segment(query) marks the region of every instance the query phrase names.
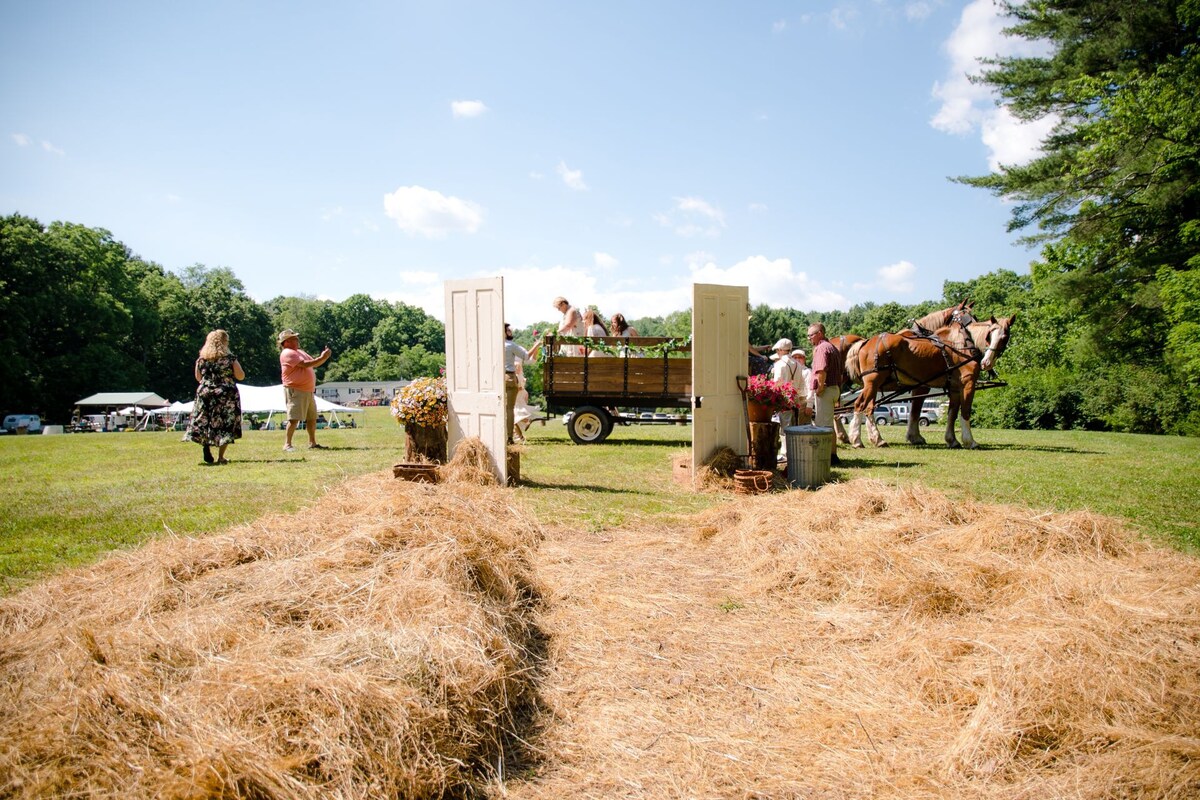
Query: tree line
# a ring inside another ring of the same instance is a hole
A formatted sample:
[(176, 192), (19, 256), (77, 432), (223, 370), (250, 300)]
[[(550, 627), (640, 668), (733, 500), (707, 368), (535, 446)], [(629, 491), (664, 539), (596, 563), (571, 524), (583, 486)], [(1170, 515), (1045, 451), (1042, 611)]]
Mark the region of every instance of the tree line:
[(76, 401), (97, 392), (153, 391), (171, 400), (192, 398), (196, 387), (192, 366), (208, 332), (221, 327), (230, 333), (231, 344), (251, 384), (270, 385), (281, 379), (275, 335), (285, 327), (299, 331), (302, 343), (315, 353), (328, 343), (338, 357), (318, 373), (321, 381), (388, 380), (438, 374), (444, 365), (444, 329), (441, 322), (415, 307), (355, 294), (340, 303), (308, 297), (278, 297), (260, 304), (247, 294), (232, 270), (194, 265), (176, 274), (138, 256), (105, 230), (67, 222), (42, 223), (15, 213), (0, 219), (0, 347), (0, 409), (7, 413), (38, 412), (54, 423), (69, 419)]
[[(439, 375), (445, 364), (444, 325), (417, 307), (354, 295), (340, 302), (303, 297), (279, 297), (260, 303), (251, 299), (231, 270), (194, 265), (177, 275), (135, 255), (107, 231), (61, 221), (45, 226), (24, 216), (0, 217), (0, 334), (0, 408), (4, 413), (39, 412), (53, 422), (67, 419), (78, 399), (99, 391), (154, 391), (170, 399), (189, 399), (196, 391), (191, 367), (208, 330), (226, 328), (251, 384), (268, 385), (280, 380), (275, 333), (291, 327), (314, 353), (327, 343), (338, 356), (319, 372), (319, 380), (394, 380)], [(1139, 316), (1138, 334), (1109, 349), (1095, 345), (1095, 317), (1061, 301), (1056, 283), (1044, 280), (1045, 265), (1037, 262), (1028, 276), (1002, 269), (967, 281), (945, 281), (942, 298), (911, 304), (862, 302), (847, 310), (809, 311), (760, 305), (751, 310), (750, 343), (768, 345), (785, 336), (803, 348), (808, 324), (822, 321), (831, 336), (849, 332), (864, 336), (905, 328), (912, 319), (970, 297), (980, 315), (1018, 315), (1013, 338), (997, 369), (1008, 387), (981, 392), (976, 404), (977, 425), (1040, 429), (1083, 429), (1200, 435), (1200, 412), (1186, 366), (1165, 344), (1172, 337), (1173, 319), (1165, 310)], [(680, 310), (667, 315), (630, 320), (643, 336), (690, 336), (691, 310)], [(546, 320), (517, 331), (517, 340), (531, 346), (534, 331), (554, 331), (558, 322)], [(541, 369), (536, 363), (526, 370), (532, 400), (541, 402)], [(1116, 338), (1122, 325), (1115, 322), (1106, 333)]]

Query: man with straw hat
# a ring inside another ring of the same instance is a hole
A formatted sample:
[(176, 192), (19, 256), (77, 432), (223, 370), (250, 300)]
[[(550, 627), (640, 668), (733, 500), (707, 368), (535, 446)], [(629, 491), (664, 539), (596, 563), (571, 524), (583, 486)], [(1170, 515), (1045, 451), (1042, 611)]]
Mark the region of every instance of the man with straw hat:
[(301, 418), (306, 421), (306, 430), (309, 440), (309, 449), (324, 449), (316, 440), (317, 410), (315, 400), (316, 377), (315, 368), (324, 365), (331, 357), (331, 350), (327, 345), (316, 359), (299, 348), (299, 334), (290, 328), (278, 333), (277, 342), (281, 350), (280, 358), (281, 372), (288, 418), (284, 451), (290, 453), (295, 451), (292, 442), (294, 432)]
[[(787, 338), (782, 338), (775, 343), (772, 349), (774, 353), (769, 357), (774, 363), (771, 369), (771, 379), (777, 383), (790, 385), (800, 388), (803, 377), (801, 364), (793, 358), (793, 342)], [(798, 420), (798, 412), (794, 409), (789, 412), (781, 411), (776, 414), (777, 420), (783, 427), (789, 424), (796, 425)], [(786, 436), (780, 452), (780, 458), (786, 458)]]

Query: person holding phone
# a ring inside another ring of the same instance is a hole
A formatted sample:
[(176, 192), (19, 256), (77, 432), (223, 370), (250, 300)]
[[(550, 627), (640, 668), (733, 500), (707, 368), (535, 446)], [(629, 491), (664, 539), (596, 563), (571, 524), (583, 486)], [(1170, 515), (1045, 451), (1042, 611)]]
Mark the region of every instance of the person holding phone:
[(315, 358), (299, 348), (299, 334), (291, 329), (286, 329), (277, 336), (277, 343), (281, 349), (280, 360), (288, 419), (284, 452), (294, 452), (293, 439), (294, 432), (301, 419), (305, 420), (310, 449), (326, 449), (316, 442), (317, 409), (315, 399), (316, 378), (314, 369), (325, 364), (332, 355), (327, 344), (320, 355)]

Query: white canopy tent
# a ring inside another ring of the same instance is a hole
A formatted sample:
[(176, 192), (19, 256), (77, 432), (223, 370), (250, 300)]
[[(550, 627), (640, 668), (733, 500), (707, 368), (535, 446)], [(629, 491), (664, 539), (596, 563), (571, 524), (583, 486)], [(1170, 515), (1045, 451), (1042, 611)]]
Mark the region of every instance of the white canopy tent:
[[(274, 413), (286, 413), (283, 384), (263, 387), (253, 386), (238, 383), (238, 387), (241, 407), (243, 414), (268, 414), (266, 424), (270, 423)], [(337, 413), (359, 413), (363, 409), (344, 406), (332, 403), (319, 397), (315, 397), (318, 413), (328, 413), (334, 421), (338, 421)], [(174, 404), (167, 411), (171, 413), (192, 413), (194, 406), (194, 401), (186, 403)], [(180, 406), (177, 410), (174, 405)]]

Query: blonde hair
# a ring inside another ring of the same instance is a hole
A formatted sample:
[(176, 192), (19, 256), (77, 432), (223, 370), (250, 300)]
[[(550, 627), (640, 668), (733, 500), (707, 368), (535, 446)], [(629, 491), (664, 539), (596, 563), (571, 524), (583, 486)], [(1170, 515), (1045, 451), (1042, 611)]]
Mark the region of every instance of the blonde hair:
[(221, 329), (217, 329), (209, 333), (206, 338), (204, 345), (200, 350), (199, 357), (205, 360), (212, 361), (224, 356), (230, 355), (229, 342), (229, 337), (227, 332)]

